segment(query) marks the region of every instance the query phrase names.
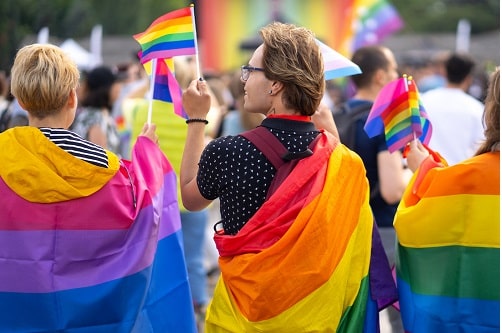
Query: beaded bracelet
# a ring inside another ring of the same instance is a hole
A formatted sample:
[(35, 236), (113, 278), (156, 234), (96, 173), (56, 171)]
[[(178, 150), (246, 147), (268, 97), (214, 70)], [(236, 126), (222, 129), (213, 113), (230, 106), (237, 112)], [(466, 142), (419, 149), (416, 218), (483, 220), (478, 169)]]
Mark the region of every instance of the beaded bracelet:
[(192, 123), (194, 122), (198, 122), (203, 123), (207, 125), (208, 123), (209, 122), (205, 119), (199, 118), (191, 118), (186, 120), (186, 124)]

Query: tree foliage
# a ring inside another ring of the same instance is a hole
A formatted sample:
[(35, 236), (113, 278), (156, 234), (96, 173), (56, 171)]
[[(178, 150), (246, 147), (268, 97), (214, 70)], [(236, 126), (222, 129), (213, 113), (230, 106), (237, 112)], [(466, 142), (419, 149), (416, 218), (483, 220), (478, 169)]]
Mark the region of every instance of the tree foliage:
[(69, 38), (79, 38), (89, 36), (94, 25), (99, 24), (103, 25), (103, 33), (109, 35), (131, 35), (142, 31), (156, 18), (162, 14), (189, 4), (188, 0), (115, 0), (111, 1), (101, 0), (1, 0), (0, 5), (0, 70), (8, 70), (11, 66), (19, 45), (26, 36), (37, 34), (41, 28), (48, 27), (51, 35), (64, 39)]
[(404, 33), (409, 32), (419, 33), (430, 32), (455, 32), (460, 19), (465, 19), (471, 22), (471, 33), (475, 34), (500, 29), (500, 0), (393, 0), (392, 3), (405, 21), (405, 27), (402, 32)]

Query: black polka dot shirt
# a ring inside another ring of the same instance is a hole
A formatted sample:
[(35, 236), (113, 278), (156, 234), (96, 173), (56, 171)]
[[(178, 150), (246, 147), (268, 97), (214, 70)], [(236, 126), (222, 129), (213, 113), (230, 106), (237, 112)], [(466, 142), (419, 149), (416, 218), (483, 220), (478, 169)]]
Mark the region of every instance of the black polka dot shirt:
[[(200, 160), (197, 181), (200, 192), (206, 199), (213, 200), (219, 197), (220, 203), (221, 221), (225, 234), (235, 235), (254, 214), (264, 202), (268, 190), (276, 171), (274, 167), (258, 149), (249, 141), (243, 137), (238, 135), (218, 138), (210, 142), (203, 152)], [(277, 118), (266, 118), (261, 124), (278, 137), (289, 152), (304, 152), (319, 133), (312, 122), (308, 122)]]

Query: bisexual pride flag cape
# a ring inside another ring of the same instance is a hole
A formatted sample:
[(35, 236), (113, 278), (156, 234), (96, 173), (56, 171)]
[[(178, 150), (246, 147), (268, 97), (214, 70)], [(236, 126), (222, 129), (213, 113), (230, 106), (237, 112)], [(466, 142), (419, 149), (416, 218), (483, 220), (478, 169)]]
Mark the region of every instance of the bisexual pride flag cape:
[(338, 145), (333, 137), (323, 133), (314, 149), (313, 155), (300, 161), (290, 175), (235, 236), (215, 234), (214, 238), (220, 254), (221, 276), (217, 284), (206, 318), (206, 332), (364, 332), (376, 332), (376, 326), (365, 329), (370, 284), (369, 271), (373, 224), (373, 218), (368, 201), (369, 190), (364, 167), (359, 157), (342, 145)]
[(403, 197), (396, 214), (394, 224), (398, 237), (397, 280), (399, 295), (399, 302), (405, 332), (450, 333), (479, 333), (500, 332), (500, 153), (496, 152), (483, 154), (446, 168), (440, 167), (431, 159), (426, 159), (414, 176)]
[(196, 332), (186, 269), (183, 258), (179, 211), (176, 196), (176, 177), (169, 163), (157, 146), (147, 138), (139, 137), (133, 149), (131, 161), (120, 161), (115, 155), (108, 153), (110, 169), (100, 168), (73, 157), (48, 140), (38, 129), (31, 127), (18, 127), (0, 134), (0, 323), (0, 332), (70, 332), (81, 333), (118, 332)]

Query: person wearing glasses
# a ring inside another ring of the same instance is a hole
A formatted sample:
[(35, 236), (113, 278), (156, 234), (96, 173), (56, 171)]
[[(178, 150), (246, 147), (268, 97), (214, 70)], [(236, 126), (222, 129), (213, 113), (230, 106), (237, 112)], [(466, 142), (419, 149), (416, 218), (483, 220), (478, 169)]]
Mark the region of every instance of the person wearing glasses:
[(368, 199), (368, 184), (361, 159), (339, 143), (330, 109), (320, 106), (325, 87), (323, 58), (315, 37), (309, 29), (276, 22), (263, 27), (260, 31), (263, 42), (255, 51), (248, 64), (241, 67), (241, 79), (244, 86), (244, 110), (267, 116), (257, 128), (238, 135), (217, 138), (205, 146), (204, 131), (210, 100), (207, 84), (202, 79), (193, 81), (183, 95), (183, 105), (189, 117), (187, 121), (187, 138), (181, 166), (180, 181), (183, 203), (188, 210), (201, 210), (219, 197), (222, 220), (215, 225), (214, 240), (218, 249), (221, 274), (206, 314), (206, 332), (249, 332), (362, 331), (367, 319), (377, 313), (369, 311), (369, 268), (373, 229), (373, 219)]

